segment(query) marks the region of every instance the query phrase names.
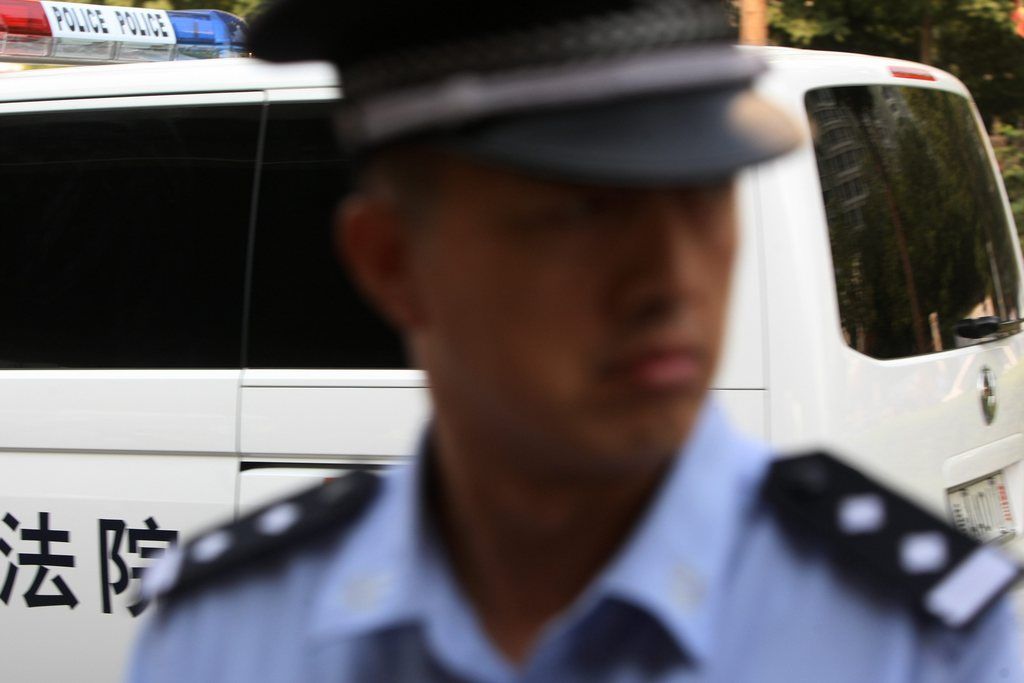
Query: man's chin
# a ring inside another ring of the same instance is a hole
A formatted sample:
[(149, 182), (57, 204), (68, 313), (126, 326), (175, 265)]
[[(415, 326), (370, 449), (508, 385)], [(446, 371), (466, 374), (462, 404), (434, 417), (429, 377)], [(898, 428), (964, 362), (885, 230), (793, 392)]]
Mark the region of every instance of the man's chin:
[(706, 396), (704, 391), (671, 392), (661, 396), (632, 402), (610, 411), (595, 421), (595, 432), (614, 449), (636, 453), (675, 453), (685, 442), (695, 423)]
[(608, 422), (597, 425), (582, 440), (586, 444), (580, 448), (579, 458), (573, 458), (576, 467), (589, 470), (595, 474), (604, 473), (624, 475), (631, 471), (646, 471), (661, 466), (676, 457), (691, 433), (696, 417), (696, 411), (687, 411), (682, 414), (676, 414), (656, 420)]

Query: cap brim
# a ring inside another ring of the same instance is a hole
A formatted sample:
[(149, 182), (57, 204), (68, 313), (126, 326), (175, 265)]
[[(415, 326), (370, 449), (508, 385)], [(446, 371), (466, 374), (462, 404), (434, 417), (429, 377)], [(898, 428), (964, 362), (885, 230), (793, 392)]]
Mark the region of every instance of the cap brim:
[(802, 137), (793, 120), (774, 105), (750, 90), (730, 88), (719, 90), (666, 94), (642, 98), (496, 118), (443, 135), (438, 144), (475, 159), (554, 179), (586, 183), (643, 186), (699, 184), (728, 178), (744, 167), (774, 158), (796, 148)]

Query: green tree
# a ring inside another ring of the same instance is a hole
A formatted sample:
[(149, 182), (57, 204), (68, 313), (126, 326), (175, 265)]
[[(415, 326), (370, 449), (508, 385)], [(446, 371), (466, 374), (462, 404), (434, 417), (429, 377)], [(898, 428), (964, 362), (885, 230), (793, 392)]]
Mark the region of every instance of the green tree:
[(897, 3), (882, 3), (875, 0), (769, 0), (769, 19), (773, 41), (782, 45), (873, 54), (926, 62), (947, 70), (960, 78), (971, 90), (987, 122), (1024, 120), (1024, 40), (1015, 34), (1010, 15), (1014, 8), (1014, 0), (907, 0)]
[(1015, 0), (904, 0), (898, 3), (882, 3), (875, 0), (769, 0), (769, 20), (773, 42), (782, 45), (880, 55), (929, 63), (953, 73), (970, 89), (990, 130), (1019, 231), (1024, 231), (1024, 40), (1016, 34), (1010, 17), (1015, 7)]
[(1010, 201), (1019, 234), (1024, 228), (1024, 128), (1017, 127), (997, 122), (991, 138)]

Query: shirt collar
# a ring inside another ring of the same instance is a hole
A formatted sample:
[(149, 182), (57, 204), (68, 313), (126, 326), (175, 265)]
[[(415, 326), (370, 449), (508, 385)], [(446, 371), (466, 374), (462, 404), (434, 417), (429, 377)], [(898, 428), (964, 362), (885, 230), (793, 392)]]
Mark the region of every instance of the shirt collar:
[[(648, 509), (619, 553), (566, 615), (568, 619), (607, 598), (628, 602), (659, 621), (684, 653), (699, 660), (709, 655), (715, 615), (732, 555), (769, 458), (765, 448), (735, 435), (713, 402), (703, 409), (695, 428)], [(445, 640), (443, 631), (458, 627), (463, 636), (472, 625), (460, 623), (472, 618), (472, 610), (452, 608), (463, 600), (433, 533), (422, 514), (426, 450), (422, 448), (412, 464), (387, 474), (379, 499), (336, 550), (316, 596), (310, 632), (314, 638), (351, 637), (412, 623), (427, 625), (427, 636)], [(480, 643), (479, 657), (492, 657), (485, 643)]]
[(620, 599), (648, 613), (663, 625), (683, 652), (699, 660), (708, 657), (712, 646), (713, 622), (724, 593), (724, 584), (745, 523), (757, 498), (756, 490), (764, 475), (770, 457), (766, 447), (737, 436), (717, 407), (711, 402), (705, 407), (694, 430), (641, 521), (621, 551), (588, 591), (584, 599), (595, 602), (605, 597)]
[(423, 566), (419, 560), (430, 538), (420, 512), (422, 501), (421, 494), (424, 462), (417, 457), (410, 466), (399, 467), (382, 474), (383, 482), (377, 500), (330, 554), (332, 559), (314, 599), (314, 612), (310, 631), (313, 638), (350, 637), (415, 621), (420, 615), (415, 597)]
[(433, 654), (452, 670), (486, 680), (511, 680), (511, 669), (487, 640), (476, 621), (475, 614), (460, 589), (433, 528), (423, 513), (427, 460), (425, 447), (421, 447), (412, 463), (387, 473), (377, 502), (330, 554), (331, 563), (320, 586), (314, 594), (313, 616), (308, 632), (315, 642), (323, 643), (372, 634), (407, 625), (418, 625)]

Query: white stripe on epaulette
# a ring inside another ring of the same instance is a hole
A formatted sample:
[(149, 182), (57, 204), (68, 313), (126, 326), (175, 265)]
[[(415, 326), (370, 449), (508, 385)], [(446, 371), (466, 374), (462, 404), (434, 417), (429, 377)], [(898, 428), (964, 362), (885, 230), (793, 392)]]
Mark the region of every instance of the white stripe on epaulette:
[(980, 546), (970, 555), (958, 564), (953, 570), (928, 592), (924, 600), (926, 609), (950, 627), (957, 628), (967, 623), (987, 604), (1006, 589), (1018, 576), (1019, 569), (1014, 563), (1001, 553), (988, 546)]

